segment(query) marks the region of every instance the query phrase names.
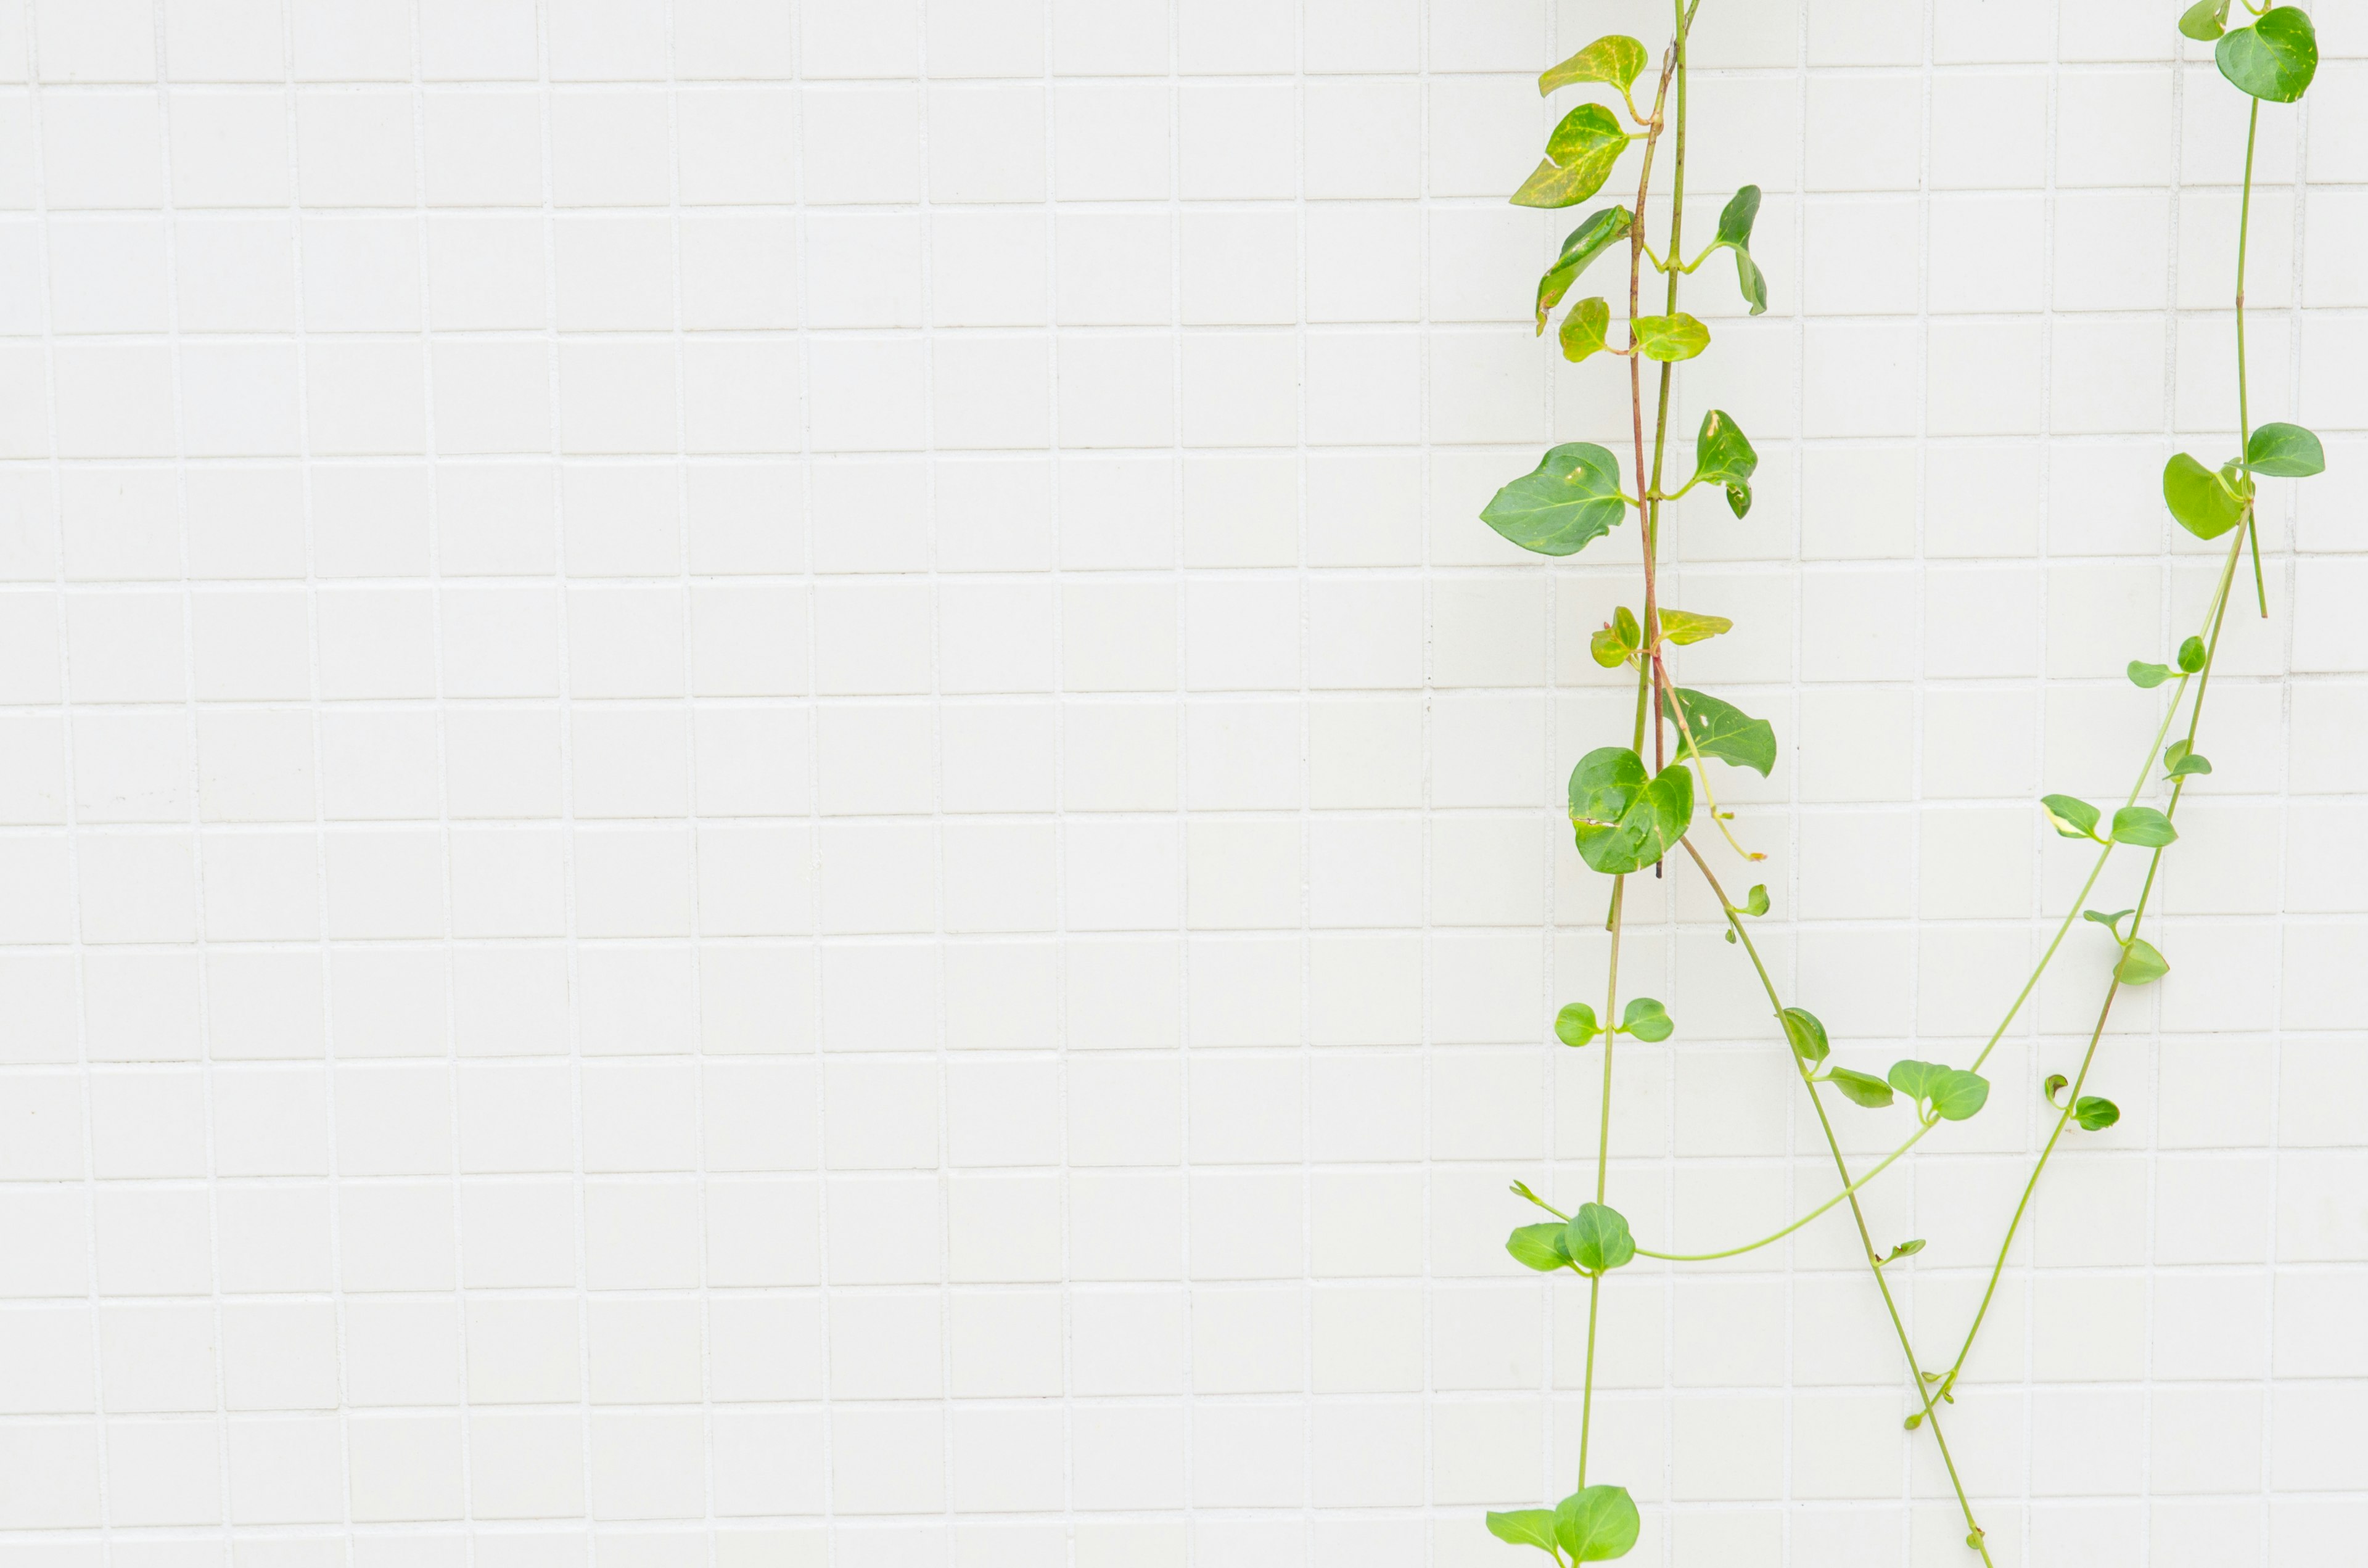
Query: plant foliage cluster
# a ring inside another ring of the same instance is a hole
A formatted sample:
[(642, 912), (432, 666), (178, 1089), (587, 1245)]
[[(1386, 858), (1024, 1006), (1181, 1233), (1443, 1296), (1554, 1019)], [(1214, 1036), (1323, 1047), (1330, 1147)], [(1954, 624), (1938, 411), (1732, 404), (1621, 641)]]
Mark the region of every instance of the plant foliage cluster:
[[(2186, 790), (2214, 769), (2196, 744), (2227, 607), (2247, 549), (2263, 616), (2268, 610), (2258, 545), (2258, 482), (2316, 475), (2325, 465), (2318, 438), (2293, 423), (2252, 424), (2245, 368), (2244, 272), (2261, 106), (2296, 103), (2318, 63), (2312, 21), (2300, 7), (2198, 0), (2177, 22), (2187, 38), (2212, 44), (2221, 75), (2251, 99), (2239, 223), (2234, 324), (2239, 418), (2236, 453), (2214, 465), (2182, 451), (2165, 466), (2161, 493), (2172, 518), (2201, 540), (2230, 539), (2203, 623), (2164, 662), (2133, 659), (2127, 676), (2142, 691), (2169, 687), (2158, 726), (2127, 797), (2109, 809), (2058, 792), (2035, 803), (2055, 833), (2094, 847), (2087, 881), (1987, 1042), (1965, 1065), (1901, 1059), (1880, 1076), (1835, 1063), (1823, 1021), (1780, 994), (1746, 924), (1772, 906), (1764, 885), (1732, 900), (1695, 840), (1705, 817), (1747, 860), (1717, 804), (1712, 764), (1769, 774), (1779, 757), (1774, 728), (1722, 696), (1677, 685), (1669, 650), (1727, 633), (1731, 621), (1664, 604), (1658, 570), (1666, 508), (1702, 484), (1717, 486), (1738, 523), (1749, 517), (1758, 455), (1738, 419), (1713, 407), (1698, 426), (1691, 478), (1669, 486), (1670, 405), (1674, 369), (1713, 347), (1711, 328), (1679, 308), (1680, 283), (1721, 252), (1731, 254), (1741, 298), (1753, 316), (1767, 309), (1768, 284), (1750, 246), (1762, 193), (1747, 185), (1725, 201), (1713, 237), (1689, 260), (1683, 250), (1689, 41), (1702, 0), (1672, 0), (1674, 32), (1658, 61), (1634, 38), (1602, 37), (1540, 76), (1541, 94), (1576, 87), (1594, 94), (1554, 125), (1539, 165), (1510, 199), (1528, 208), (1571, 209), (1599, 197), (1633, 147), (1640, 152), (1632, 203), (1598, 206), (1571, 231), (1536, 287), (1534, 318), (1541, 336), (1561, 311), (1556, 339), (1568, 360), (1623, 359), (1631, 394), (1633, 489), (1613, 449), (1586, 441), (1558, 445), (1495, 495), (1481, 517), (1512, 544), (1549, 557), (1570, 557), (1638, 517), (1642, 605), (1619, 608), (1590, 642), (1599, 665), (1634, 672), (1636, 696), (1630, 734), (1583, 755), (1569, 776), (1568, 809), (1579, 857), (1610, 882), (1604, 1003), (1564, 1006), (1553, 1027), (1565, 1047), (1601, 1050), (1602, 1096), (1592, 1197), (1565, 1215), (1521, 1183), (1512, 1191), (1554, 1218), (1513, 1230), (1507, 1250), (1527, 1268), (1586, 1280), (1588, 1304), (1577, 1488), (1555, 1506), (1488, 1514), (1492, 1533), (1573, 1563), (1616, 1560), (1637, 1544), (1643, 1520), (1627, 1489), (1588, 1478), (1599, 1314), (1604, 1278), (1640, 1256), (1686, 1263), (1734, 1256), (1777, 1242), (1845, 1203), (1902, 1358), (1900, 1377), (1913, 1402), (1907, 1427), (1930, 1429), (1964, 1519), (1965, 1543), (1987, 1564), (1992, 1554), (1946, 1437), (1943, 1420), (2040, 1178), (2066, 1131), (2099, 1131), (2121, 1119), (2112, 1100), (2085, 1092), (2115, 998), (2169, 972), (2169, 960), (2141, 933)], [(1729, 941), (1749, 960), (1831, 1155), (1839, 1191), (1772, 1234), (1710, 1254), (1675, 1254), (1642, 1246), (1607, 1194), (1615, 1048), (1622, 1035), (1648, 1045), (1668, 1040), (1678, 1026), (1661, 1001), (1639, 996), (1620, 1006), (1619, 967), (1626, 880), (1682, 854), (1720, 903)], [(2101, 926), (2115, 944), (2094, 1027), (2076, 1075), (2051, 1074), (2039, 1090), (2056, 1115), (2000, 1243), (1981, 1303), (1951, 1362), (1930, 1371), (1904, 1321), (1884, 1270), (1924, 1249), (1921, 1237), (1878, 1245), (1859, 1193), (1938, 1128), (1979, 1115), (1993, 1095), (1982, 1070), (2078, 920)], [(1915, 1131), (1882, 1159), (1855, 1175), (1837, 1133), (1827, 1090), (1856, 1108), (1907, 1108)], [(2110, 912), (2083, 907), (2117, 851), (2145, 856), (2145, 878), (2135, 906)], [(1570, 298), (1602, 262), (1626, 256), (1625, 313), (1600, 293)], [(1654, 206), (1656, 166), (1669, 152), (1669, 193)], [(1648, 221), (1658, 212), (1668, 231), (1656, 251)]]

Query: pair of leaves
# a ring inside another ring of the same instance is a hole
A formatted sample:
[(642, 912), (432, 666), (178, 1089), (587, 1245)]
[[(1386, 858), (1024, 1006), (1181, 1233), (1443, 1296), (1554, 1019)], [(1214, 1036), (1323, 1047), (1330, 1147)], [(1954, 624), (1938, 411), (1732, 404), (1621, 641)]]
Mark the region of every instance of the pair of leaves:
[(1656, 863), (1684, 836), (1693, 814), (1692, 779), (1681, 762), (1675, 762), (1651, 777), (1634, 749), (1605, 746), (1588, 753), (1571, 774), (1568, 789), (1569, 810), (1579, 854), (1591, 869), (1607, 875), (1622, 875)]
[(1615, 163), (1632, 138), (1622, 131), (1613, 114), (1601, 105), (1590, 103), (1575, 108), (1551, 133), (1543, 161), (1510, 199), (1514, 204), (1535, 208), (1556, 209), (1574, 205), (1593, 197), (1604, 185)]
[(1570, 1047), (1584, 1047), (1600, 1034), (1626, 1032), (1644, 1041), (1656, 1043), (1668, 1038), (1674, 1026), (1663, 1004), (1652, 998), (1633, 998), (1624, 1010), (1622, 1022), (1614, 1030), (1603, 1028), (1591, 1006), (1586, 1004), (1570, 1004), (1559, 1010), (1554, 1026), (1558, 1039)]
[(2098, 808), (2075, 797), (2053, 793), (2042, 799), (2043, 812), (2060, 835), (2147, 847), (2160, 848), (2177, 841), (2177, 829), (2162, 812), (2151, 807), (2129, 806), (2116, 812), (2109, 835), (2100, 835), (2095, 831), (2101, 815)]
[(2180, 18), (2179, 28), (2185, 35), (2199, 41), (2217, 40), (2214, 58), (2223, 75), (2248, 96), (2268, 101), (2291, 104), (2302, 97), (2313, 80), (2319, 58), (2314, 30), (2307, 14), (2294, 6), (2274, 6), (2248, 27), (2226, 31), (2231, 0), (2197, 0)]
[(1692, 483), (1715, 483), (1724, 486), (1732, 511), (1738, 519), (1748, 515), (1753, 502), (1750, 482), (1758, 465), (1758, 456), (1749, 440), (1725, 412), (1714, 409), (1706, 414), (1697, 437), (1697, 469)]
[[(2121, 1116), (2118, 1108), (2112, 1100), (2101, 1096), (2083, 1096), (2068, 1108), (2075, 1122), (2086, 1131), (2100, 1131), (2116, 1123)], [(2044, 1083), (2044, 1092), (2050, 1104), (2062, 1106), (2055, 1096), (2068, 1086), (2068, 1080), (2061, 1074), (2050, 1075)]]
[(2180, 524), (2201, 540), (2217, 539), (2242, 521), (2252, 498), (2248, 473), (2279, 478), (2307, 478), (2325, 471), (2324, 447), (2315, 434), (2297, 425), (2272, 422), (2255, 430), (2248, 443), (2246, 457), (2213, 471), (2188, 453), (2177, 453), (2166, 465), (2162, 480), (2165, 502)]
[(1596, 1485), (1577, 1491), (1554, 1510), (1538, 1509), (1487, 1513), (1486, 1527), (1497, 1538), (1513, 1544), (1530, 1544), (1555, 1555), (1557, 1545), (1573, 1563), (1610, 1561), (1624, 1556), (1634, 1548), (1641, 1530), (1640, 1514), (1626, 1489), (1614, 1485)]
[[(1640, 352), (1655, 361), (1674, 362), (1696, 357), (1706, 348), (1711, 339), (1707, 326), (1688, 313), (1635, 317), (1631, 324), (1633, 349), (1619, 352)], [(1610, 306), (1602, 298), (1590, 298), (1580, 301), (1565, 317), (1558, 336), (1565, 359), (1577, 363), (1609, 348)]]
[(1763, 313), (1767, 308), (1766, 278), (1748, 251), (1750, 237), (1761, 202), (1761, 189), (1755, 185), (1743, 187), (1721, 211), (1714, 246), (1725, 246), (1735, 253), (1740, 290), (1749, 304), (1751, 316)]
[(2191, 743), (2181, 740), (2170, 744), (2164, 751), (2167, 779), (2177, 779), (2213, 773), (2213, 767), (2209, 759), (2192, 749)]
[(1894, 1064), (1886, 1076), (1889, 1086), (1924, 1108), (1918, 1111), (1928, 1122), (1938, 1119), (1964, 1120), (1977, 1113), (1986, 1103), (1989, 1089), (1988, 1082), (1978, 1074), (1941, 1064), (1906, 1059)]
[[(1613, 244), (1630, 234), (1634, 222), (1633, 214), (1623, 207), (1616, 206), (1592, 213), (1566, 237), (1556, 261), (1540, 279), (1536, 305), (1536, 332), (1542, 335), (1551, 312), (1587, 267)], [(1608, 324), (1608, 306), (1599, 300), (1586, 302), (1602, 307), (1604, 319)]]
[[(1623, 606), (1616, 608), (1611, 621), (1590, 639), (1590, 654), (1602, 668), (1617, 668), (1642, 652), (1645, 637), (1634, 615)], [(1662, 607), (1657, 613), (1662, 641), (1685, 646), (1731, 631), (1733, 622), (1727, 619)]]
[(1629, 1263), (1635, 1255), (1635, 1246), (1625, 1217), (1605, 1205), (1590, 1202), (1581, 1206), (1565, 1222), (1535, 1224), (1516, 1228), (1508, 1238), (1507, 1250), (1515, 1259), (1532, 1270), (1550, 1273), (1568, 1267), (1591, 1275), (1603, 1274)]
[(1751, 769), (1767, 778), (1777, 757), (1777, 741), (1770, 722), (1753, 718), (1724, 700), (1691, 688), (1665, 689), (1661, 699), (1664, 717), (1675, 723), (1680, 712), (1685, 722), (1678, 728), (1681, 747), (1690, 736), (1692, 744), (1680, 751), (1680, 760), (1697, 754)]
[(1605, 448), (1579, 441), (1552, 448), (1533, 472), (1501, 487), (1480, 517), (1507, 540), (1534, 552), (1555, 557), (1571, 555), (1622, 520), (1628, 506), (1619, 489), (1620, 471), (1617, 458)]

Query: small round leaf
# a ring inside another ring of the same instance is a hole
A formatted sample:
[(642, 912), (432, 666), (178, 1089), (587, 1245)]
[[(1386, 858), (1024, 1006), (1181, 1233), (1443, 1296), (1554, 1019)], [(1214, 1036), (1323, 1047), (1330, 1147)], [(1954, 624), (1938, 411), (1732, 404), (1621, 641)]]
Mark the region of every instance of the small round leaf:
[(1660, 1002), (1652, 998), (1637, 997), (1629, 1003), (1623, 1014), (1621, 1028), (1642, 1041), (1656, 1043), (1667, 1040), (1673, 1031), (1673, 1021)]
[(1601, 1029), (1592, 1007), (1585, 1004), (1571, 1004), (1560, 1008), (1554, 1022), (1554, 1032), (1564, 1044), (1576, 1048), (1586, 1046)]
[(1636, 1251), (1628, 1223), (1620, 1212), (1602, 1204), (1589, 1202), (1582, 1205), (1565, 1227), (1561, 1244), (1571, 1261), (1587, 1273), (1599, 1274), (1619, 1267), (1632, 1260)]
[(1509, 1255), (1531, 1269), (1543, 1272), (1552, 1272), (1569, 1266), (1573, 1260), (1564, 1244), (1565, 1225), (1558, 1223), (1541, 1223), (1517, 1228), (1511, 1233), (1506, 1244)]
[(1626, 1554), (1635, 1544), (1641, 1529), (1639, 1512), (1626, 1489), (1615, 1485), (1597, 1485), (1582, 1489), (1563, 1501), (1555, 1514), (1555, 1537), (1574, 1562), (1612, 1561)]
[(2248, 446), (2248, 462), (2256, 473), (2274, 477), (2298, 478), (2314, 476), (2325, 471), (2324, 449), (2318, 437), (2305, 427), (2285, 423), (2272, 423), (2256, 428)]

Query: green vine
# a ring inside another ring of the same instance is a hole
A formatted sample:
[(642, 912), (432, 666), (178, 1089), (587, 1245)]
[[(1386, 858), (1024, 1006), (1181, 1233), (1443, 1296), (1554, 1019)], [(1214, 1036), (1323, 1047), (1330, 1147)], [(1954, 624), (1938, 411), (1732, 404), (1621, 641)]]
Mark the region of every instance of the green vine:
[[(1728, 632), (1731, 621), (1664, 605), (1658, 571), (1664, 506), (1707, 483), (1722, 488), (1736, 520), (1749, 514), (1758, 455), (1734, 415), (1713, 408), (1695, 435), (1693, 475), (1673, 492), (1665, 487), (1674, 369), (1711, 347), (1711, 329), (1679, 308), (1680, 284), (1720, 250), (1733, 253), (1741, 295), (1754, 316), (1767, 309), (1767, 282), (1749, 248), (1761, 192), (1747, 185), (1724, 205), (1713, 241), (1682, 262), (1689, 44), (1701, 0), (1672, 0), (1673, 28), (1645, 108), (1635, 93), (1653, 59), (1639, 40), (1603, 37), (1540, 76), (1542, 95), (1570, 85), (1611, 90), (1627, 120), (1603, 103), (1580, 103), (1551, 132), (1543, 160), (1511, 199), (1518, 205), (1561, 210), (1595, 198), (1633, 145), (1642, 151), (1633, 205), (1599, 208), (1574, 228), (1538, 285), (1534, 315), (1540, 335), (1588, 269), (1624, 240), (1629, 262), (1624, 343), (1616, 345), (1611, 301), (1587, 296), (1565, 310), (1556, 335), (1567, 360), (1613, 355), (1627, 360), (1636, 492), (1623, 490), (1620, 455), (1588, 441), (1559, 445), (1495, 495), (1481, 518), (1511, 543), (1549, 557), (1571, 556), (1638, 515), (1642, 610), (1620, 607), (1590, 642), (1598, 665), (1636, 674), (1634, 717), (1626, 744), (1600, 746), (1582, 756), (1569, 778), (1568, 811), (1581, 859), (1611, 881), (1603, 1011), (1580, 1002), (1561, 1008), (1554, 1032), (1570, 1049), (1602, 1043), (1602, 1088), (1592, 1198), (1566, 1214), (1520, 1182), (1511, 1190), (1554, 1218), (1513, 1230), (1507, 1250), (1530, 1269), (1586, 1278), (1588, 1304), (1577, 1487), (1554, 1507), (1488, 1513), (1491, 1533), (1575, 1564), (1623, 1557), (1641, 1535), (1641, 1515), (1625, 1487), (1588, 1479), (1603, 1278), (1639, 1256), (1687, 1263), (1731, 1257), (1773, 1244), (1845, 1204), (1897, 1344), (1915, 1407), (1905, 1426), (1930, 1431), (1966, 1528), (1965, 1544), (1987, 1564), (1992, 1555), (1945, 1433), (1943, 1415), (1984, 1324), (2032, 1197), (2066, 1131), (2110, 1128), (2122, 1114), (2111, 1098), (2086, 1093), (2116, 999), (2169, 973), (2169, 960), (2141, 933), (2187, 788), (2213, 769), (2196, 743), (2239, 562), (2249, 549), (2260, 613), (2268, 614), (2258, 539), (2257, 480), (2307, 477), (2325, 468), (2318, 438), (2294, 424), (2252, 425), (2246, 367), (2244, 280), (2261, 105), (2297, 102), (2318, 62), (2313, 24), (2299, 7), (2199, 0), (2178, 21), (2182, 34), (2214, 45), (2220, 74), (2252, 99), (2237, 248), (2236, 359), (2239, 415), (2237, 455), (2214, 469), (2182, 451), (2165, 466), (2162, 494), (2172, 517), (2200, 540), (2230, 539), (2205, 618), (2168, 663), (2132, 661), (2127, 676), (2141, 690), (2170, 686), (2162, 719), (2127, 797), (2111, 813), (2072, 795), (2048, 794), (2037, 805), (2058, 835), (2097, 846), (2085, 883), (1987, 1040), (1967, 1066), (1903, 1059), (1881, 1077), (1831, 1063), (1827, 1032), (1817, 1016), (1784, 999), (1746, 924), (1772, 907), (1764, 885), (1732, 899), (1695, 840), (1698, 797), (1731, 849), (1752, 862), (1717, 804), (1711, 762), (1769, 775), (1779, 756), (1774, 728), (1719, 697), (1675, 684), (1665, 651)], [(1716, 1251), (1685, 1254), (1641, 1246), (1608, 1193), (1616, 1040), (1666, 1041), (1677, 1027), (1661, 1001), (1638, 996), (1619, 1006), (1626, 878), (1662, 868), (1680, 849), (1718, 903), (1731, 942), (1750, 963), (1831, 1157), (1840, 1190), (1773, 1233)], [(1940, 1127), (1978, 1115), (1993, 1092), (1981, 1070), (2027, 1004), (2075, 924), (2086, 920), (2108, 931), (2117, 949), (2078, 1073), (2048, 1076), (2040, 1091), (2056, 1114), (2004, 1233), (1980, 1305), (1944, 1369), (1926, 1370), (1885, 1272), (1925, 1248), (1921, 1237), (1880, 1245), (1860, 1194)], [(1855, 1176), (1829, 1111), (1827, 1089), (1856, 1108), (1909, 1107), (1917, 1127), (1897, 1147)], [(2108, 912), (2084, 907), (2117, 848), (2145, 851), (2147, 869), (2135, 907)], [(1671, 155), (1666, 239), (1651, 244), (1654, 169), (1665, 142)], [(1666, 280), (1657, 313), (1644, 312), (1647, 269)], [(2237, 5), (2254, 19), (2230, 29)]]

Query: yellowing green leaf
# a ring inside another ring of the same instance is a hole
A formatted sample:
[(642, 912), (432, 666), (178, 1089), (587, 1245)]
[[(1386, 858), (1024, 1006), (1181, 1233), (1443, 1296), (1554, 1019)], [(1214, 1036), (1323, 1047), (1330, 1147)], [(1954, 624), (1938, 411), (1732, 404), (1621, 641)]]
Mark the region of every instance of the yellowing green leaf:
[(1540, 208), (1563, 208), (1587, 199), (1599, 192), (1631, 138), (1620, 130), (1618, 121), (1604, 106), (1590, 103), (1578, 106), (1560, 122), (1550, 137), (1545, 158), (1511, 199), (1514, 204)]
[(1637, 347), (1647, 358), (1663, 362), (1679, 362), (1700, 355), (1712, 341), (1708, 328), (1697, 319), (1682, 312), (1674, 314), (1637, 317), (1630, 324)]
[(1542, 97), (1563, 85), (1582, 83), (1604, 83), (1626, 92), (1650, 61), (1645, 46), (1634, 37), (1611, 35), (1599, 39), (1544, 73), (1538, 79)]
[(1565, 358), (1577, 363), (1606, 348), (1610, 317), (1609, 304), (1601, 297), (1593, 297), (1580, 301), (1565, 318), (1557, 335)]
[(1605, 249), (1632, 232), (1633, 217), (1625, 208), (1616, 206), (1592, 213), (1566, 237), (1554, 265), (1541, 278), (1535, 311), (1537, 333), (1542, 335), (1553, 308), (1562, 300), (1574, 281)]
[(1669, 642), (1680, 645), (1691, 644), (1725, 633), (1732, 629), (1733, 623), (1728, 618), (1698, 614), (1664, 607), (1657, 611), (1663, 636)]

